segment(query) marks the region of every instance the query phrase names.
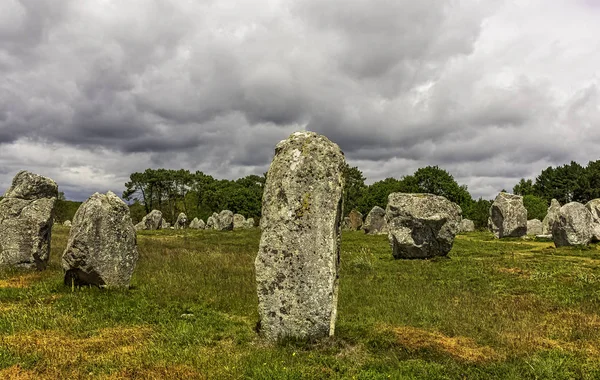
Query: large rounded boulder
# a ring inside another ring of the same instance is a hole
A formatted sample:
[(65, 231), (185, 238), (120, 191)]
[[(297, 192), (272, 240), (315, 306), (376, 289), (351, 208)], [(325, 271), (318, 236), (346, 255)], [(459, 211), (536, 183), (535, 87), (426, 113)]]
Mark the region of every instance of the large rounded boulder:
[(552, 236), (556, 247), (587, 245), (592, 240), (593, 234), (593, 220), (592, 215), (588, 209), (582, 204), (577, 202), (570, 202), (561, 207), (559, 211), (558, 216), (553, 225)]
[(389, 232), (388, 236), (391, 244), (394, 258), (401, 259), (421, 259), (447, 255), (453, 246), (455, 235), (459, 232), (462, 212), (459, 206), (444, 197), (430, 194), (391, 193), (388, 198), (388, 204), (386, 210), (386, 219)]
[(152, 210), (151, 212), (142, 218), (142, 219), (135, 227), (136, 230), (153, 230), (164, 229), (166, 221), (163, 219), (162, 212), (158, 210)]
[(65, 272), (64, 282), (68, 285), (93, 285), (101, 287), (128, 287), (139, 256), (137, 249), (135, 228), (131, 220), (128, 206), (117, 196), (109, 191), (106, 195), (97, 193), (93, 195), (80, 206), (73, 219), (67, 246), (62, 257), (62, 266)]
[(378, 206), (374, 206), (365, 219), (364, 223), (362, 227), (366, 234), (370, 234), (374, 235), (379, 234), (388, 234), (388, 228), (386, 220), (386, 211), (382, 208)]
[(511, 237), (521, 237), (527, 235), (527, 211), (523, 203), (523, 196), (500, 192), (490, 208), (489, 212), (490, 216), (489, 221), (491, 229), (496, 238)]
[(50, 256), (51, 246), (51, 234), (54, 218), (54, 209), (58, 194), (58, 185), (52, 180), (42, 176), (25, 171), (21, 171), (14, 178), (11, 185), (0, 202), (0, 265), (5, 266), (40, 270), (46, 267)]

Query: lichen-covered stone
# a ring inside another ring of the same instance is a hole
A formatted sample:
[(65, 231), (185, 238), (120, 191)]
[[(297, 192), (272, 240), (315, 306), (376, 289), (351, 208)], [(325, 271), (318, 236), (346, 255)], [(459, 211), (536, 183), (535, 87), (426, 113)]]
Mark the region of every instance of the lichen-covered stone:
[(206, 225), (206, 229), (218, 229), (218, 219), (219, 215), (217, 213), (213, 213), (207, 220)]
[(255, 222), (254, 218), (249, 218), (245, 220), (244, 228), (249, 229), (251, 229), (255, 227)]
[(66, 220), (63, 224), (63, 226), (67, 227), (71, 227), (71, 223), (72, 224), (70, 220)]
[(14, 178), (11, 185), (0, 202), (0, 265), (30, 269), (36, 269), (40, 270), (45, 268), (50, 257), (51, 243), (51, 233), (54, 217), (53, 213), (58, 193), (58, 187), (54, 181), (48, 178), (25, 171), (21, 171)]
[(64, 281), (66, 285), (94, 285), (104, 287), (128, 287), (139, 256), (137, 250), (135, 229), (131, 220), (128, 206), (117, 196), (109, 191), (106, 195), (96, 193), (81, 205), (74, 217), (67, 245), (62, 257), (62, 266), (65, 272)]
[(490, 213), (491, 229), (496, 238), (511, 237), (519, 237), (527, 235), (527, 211), (523, 203), (523, 196), (500, 192), (490, 208)]
[(556, 199), (552, 199), (551, 204), (547, 211), (546, 215), (542, 222), (542, 235), (551, 235), (552, 231), (553, 225), (557, 218), (561, 207), (560, 203)]
[(461, 220), (459, 231), (462, 232), (471, 232), (475, 231), (475, 225), (473, 221), (465, 218)]
[(234, 229), (238, 229), (245, 228), (245, 224), (246, 220), (244, 216), (240, 214), (234, 214), (233, 217), (233, 227)]
[(338, 146), (323, 136), (310, 132), (297, 132), (277, 145), (274, 158), (268, 173), (264, 191), (261, 223), (262, 233), (258, 254), (255, 261), (261, 335), (271, 341), (286, 337), (305, 338), (316, 338), (334, 335), (337, 308), (340, 229), (342, 206), (344, 156)]
[(362, 227), (366, 234), (388, 234), (388, 228), (385, 216), (385, 210), (379, 206), (375, 206), (368, 214), (366, 218)]
[(158, 210), (153, 210), (143, 218), (141, 222), (134, 226), (136, 230), (155, 230), (169, 228), (164, 225), (166, 222), (162, 216), (162, 212)]
[(357, 231), (361, 229), (363, 224), (363, 216), (360, 212), (356, 210), (352, 210), (349, 214), (348, 216), (350, 220), (350, 229), (353, 230)]
[(234, 226), (234, 215), (232, 211), (226, 210), (224, 210), (217, 214), (215, 228), (216, 229), (220, 231), (229, 231), (233, 230)]
[(205, 223), (202, 219), (194, 218), (190, 224), (189, 227), (191, 229), (204, 229), (205, 227)]
[(187, 222), (188, 220), (186, 214), (182, 212), (182, 213), (179, 214), (174, 226), (175, 229), (185, 229), (187, 226)]
[(349, 216), (347, 216), (343, 218), (341, 227), (343, 231), (348, 231), (352, 230), (351, 220)]
[(527, 221), (527, 235), (543, 235), (543, 225), (541, 221), (537, 219), (532, 219)]
[(591, 212), (593, 222), (592, 229), (593, 234), (592, 241), (596, 242), (600, 242), (600, 198), (591, 200), (584, 206)]
[(593, 236), (592, 214), (583, 204), (576, 202), (570, 202), (560, 208), (557, 219), (553, 223), (552, 236), (556, 247), (568, 246), (587, 245), (591, 240)]
[(446, 256), (452, 248), (455, 236), (459, 231), (462, 211), (459, 206), (444, 197), (431, 194), (421, 194), (391, 193), (388, 198), (388, 204), (386, 210), (386, 219), (389, 232), (388, 236), (391, 244), (394, 258), (400, 259), (431, 258), (437, 256)]

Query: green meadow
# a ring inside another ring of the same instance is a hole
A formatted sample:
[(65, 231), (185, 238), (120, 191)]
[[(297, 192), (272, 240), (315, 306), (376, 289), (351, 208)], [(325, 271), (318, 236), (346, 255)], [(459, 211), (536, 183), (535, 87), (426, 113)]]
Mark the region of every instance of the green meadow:
[(367, 236), (359, 232), (344, 232), (342, 238), (339, 302), (335, 337), (318, 341), (286, 341), (270, 346), (257, 337), (255, 327), (258, 319), (254, 277), (254, 261), (260, 237), (258, 229), (228, 232), (183, 230), (143, 231), (138, 234), (140, 259), (129, 291), (65, 286), (59, 259), (66, 245), (68, 228), (54, 226), (51, 263), (43, 272), (0, 271), (0, 379), (411, 379), (600, 379), (600, 251), (599, 247), (555, 249), (551, 241), (494, 240), (489, 232), (458, 235), (449, 257), (432, 260), (393, 260), (386, 236)]

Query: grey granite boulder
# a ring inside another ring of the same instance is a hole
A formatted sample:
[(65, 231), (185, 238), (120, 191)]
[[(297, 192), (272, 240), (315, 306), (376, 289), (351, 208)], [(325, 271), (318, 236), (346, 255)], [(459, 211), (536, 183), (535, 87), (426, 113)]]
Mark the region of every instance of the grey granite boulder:
[(492, 230), (496, 238), (511, 237), (519, 237), (527, 235), (527, 211), (523, 203), (523, 196), (500, 192), (490, 208), (490, 218)]
[(179, 214), (175, 223), (174, 226), (175, 229), (186, 229), (188, 220), (186, 214), (182, 212), (182, 213)]
[(341, 227), (343, 231), (348, 231), (352, 230), (352, 226), (350, 217), (348, 216), (347, 216), (343, 218)]
[(366, 218), (362, 227), (366, 234), (388, 234), (388, 228), (385, 215), (387, 214), (384, 209), (378, 206), (374, 206), (368, 214)]
[(556, 247), (568, 246), (585, 245), (589, 244), (593, 236), (593, 222), (592, 215), (588, 209), (582, 204), (577, 202), (570, 202), (561, 207), (559, 211), (558, 216), (553, 225), (552, 236)]
[(135, 226), (135, 230), (155, 230), (169, 228), (164, 226), (165, 221), (162, 216), (162, 212), (158, 210), (152, 210), (150, 213), (143, 217), (142, 221)]
[(63, 224), (63, 226), (67, 227), (71, 227), (72, 224), (70, 220), (66, 220)]
[(219, 214), (215, 213), (213, 213), (207, 220), (205, 229), (218, 229), (218, 220)]
[(600, 240), (600, 198), (590, 200), (585, 206), (590, 212), (592, 216), (593, 224), (592, 228), (593, 232), (593, 236), (592, 241), (599, 242)]
[(553, 225), (557, 218), (561, 207), (560, 203), (556, 199), (552, 199), (551, 204), (547, 211), (546, 215), (542, 222), (542, 234), (547, 235), (551, 235), (552, 231)]
[(360, 212), (356, 210), (352, 210), (349, 214), (348, 216), (350, 220), (350, 226), (351, 230), (353, 230), (357, 231), (361, 229), (363, 224), (363, 216)]
[(11, 185), (0, 202), (0, 266), (6, 266), (40, 270), (45, 268), (50, 257), (51, 245), (51, 233), (54, 217), (53, 213), (58, 193), (58, 187), (54, 181), (48, 178), (25, 171), (21, 171), (14, 178)]
[(202, 219), (194, 218), (190, 224), (189, 227), (191, 229), (204, 229), (205, 227), (205, 223)]
[(251, 229), (255, 227), (255, 222), (254, 218), (247, 218), (245, 222), (244, 228), (249, 229)]
[(423, 194), (391, 193), (388, 198), (388, 204), (386, 210), (386, 218), (389, 231), (388, 235), (392, 249), (394, 258), (413, 259), (431, 258), (437, 256), (446, 256), (452, 248), (455, 236), (459, 231), (462, 211), (459, 206), (443, 197), (431, 194)]
[(277, 145), (274, 158), (268, 172), (263, 196), (261, 224), (262, 232), (258, 254), (255, 261), (256, 277), (259, 306), (259, 332), (267, 339), (272, 341), (287, 337), (302, 338), (316, 338), (334, 335), (337, 310), (340, 237), (340, 227), (342, 216), (342, 198), (344, 183), (343, 169), (345, 165), (345, 159), (339, 147), (323, 136), (310, 132), (297, 132)]
[(543, 225), (541, 221), (537, 219), (532, 219), (527, 221), (527, 235), (543, 235)]
[(463, 218), (460, 223), (459, 230), (461, 232), (471, 232), (475, 231), (475, 225), (473, 221), (469, 219)]
[(222, 210), (217, 216), (215, 227), (215, 229), (219, 230), (220, 231), (229, 231), (233, 230), (234, 226), (234, 213), (228, 210)]
[(72, 224), (67, 245), (62, 257), (62, 266), (65, 273), (64, 281), (66, 285), (93, 285), (103, 287), (128, 287), (139, 257), (137, 249), (135, 228), (131, 220), (128, 206), (117, 196), (109, 191), (106, 195), (96, 193), (83, 203), (75, 214)]
[(236, 229), (241, 229), (245, 227), (245, 222), (246, 220), (244, 216), (240, 214), (234, 214), (233, 217), (233, 228)]

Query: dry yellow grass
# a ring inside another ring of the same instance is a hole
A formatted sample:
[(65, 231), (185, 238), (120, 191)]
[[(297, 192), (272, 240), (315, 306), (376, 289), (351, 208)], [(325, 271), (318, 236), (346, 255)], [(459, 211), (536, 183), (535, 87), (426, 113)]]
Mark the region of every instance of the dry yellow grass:
[(24, 288), (28, 287), (35, 281), (40, 279), (41, 274), (36, 272), (34, 273), (29, 273), (11, 277), (6, 279), (0, 279), (0, 288)]

